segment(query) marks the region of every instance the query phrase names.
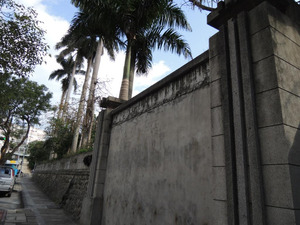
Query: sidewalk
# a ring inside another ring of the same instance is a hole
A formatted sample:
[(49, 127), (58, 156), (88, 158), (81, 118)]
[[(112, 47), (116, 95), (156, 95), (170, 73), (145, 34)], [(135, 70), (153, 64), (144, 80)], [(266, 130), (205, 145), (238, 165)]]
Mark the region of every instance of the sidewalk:
[(78, 224), (74, 222), (64, 213), (63, 209), (61, 209), (53, 202), (43, 193), (39, 189), (33, 182), (30, 177), (23, 177), (18, 179), (20, 184), (21, 182), (22, 193), (21, 193), (24, 205), (24, 209), (8, 210), (6, 216), (4, 225), (74, 225)]

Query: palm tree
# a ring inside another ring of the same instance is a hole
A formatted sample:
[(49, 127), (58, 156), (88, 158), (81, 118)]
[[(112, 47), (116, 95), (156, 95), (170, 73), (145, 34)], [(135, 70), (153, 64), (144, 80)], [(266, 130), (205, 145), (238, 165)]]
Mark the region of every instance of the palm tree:
[[(117, 30), (120, 38), (123, 37), (126, 39), (126, 55), (124, 64), (123, 77), (120, 93), (120, 99), (127, 100), (129, 99), (129, 86), (130, 80), (133, 81), (132, 75), (135, 69), (138, 51), (134, 47), (139, 38), (138, 36), (144, 32), (155, 27), (161, 27), (167, 30), (176, 27), (188, 30), (190, 30), (190, 27), (181, 9), (168, 0), (113, 0), (71, 0), (75, 5), (86, 10), (88, 13), (99, 12), (97, 13), (90, 14), (90, 18), (94, 17), (98, 19), (99, 23), (107, 25), (105, 30)], [(154, 48), (156, 41), (156, 47), (174, 50), (179, 54), (184, 54), (185, 56), (189, 56), (190, 52), (187, 44), (183, 45), (176, 45), (177, 42), (170, 42), (170, 40), (160, 39), (155, 39), (147, 45), (150, 49)], [(163, 34), (163, 29), (160, 36), (168, 37)], [(146, 53), (151, 56), (151, 51)], [(170, 35), (173, 32), (169, 32)]]
[(149, 69), (152, 67), (152, 49), (159, 49), (164, 48), (164, 50), (170, 50), (171, 52), (176, 51), (177, 54), (182, 54), (186, 57), (191, 57), (191, 52), (188, 45), (174, 29), (170, 28), (165, 30), (163, 26), (154, 24), (150, 29), (142, 30), (138, 33), (134, 44), (132, 48), (131, 65), (130, 72), (129, 87), (128, 98), (130, 99), (132, 96), (133, 82), (135, 69), (138, 75), (147, 74)]
[[(59, 118), (63, 115), (61, 115), (67, 91), (70, 85), (70, 81), (72, 72), (74, 65), (74, 61), (72, 57), (71, 56), (66, 59), (61, 59), (58, 61), (62, 68), (63, 69), (58, 69), (54, 71), (50, 74), (49, 79), (50, 80), (56, 79), (57, 80), (61, 80), (61, 81), (62, 87), (61, 85), (62, 93), (59, 108), (58, 115), (57, 117)], [(76, 78), (73, 83), (74, 89), (75, 91), (77, 88), (77, 83)], [(82, 74), (85, 72), (81, 70), (76, 70), (75, 73)]]
[[(74, 134), (71, 148), (71, 152), (76, 152), (78, 144), (78, 140), (80, 127), (82, 123), (83, 112), (86, 99), (86, 95), (88, 87), (88, 82), (90, 79), (90, 73), (92, 65), (92, 62), (95, 55), (95, 53), (93, 50), (97, 46), (95, 41), (94, 41), (90, 43), (91, 51), (86, 53), (88, 54), (86, 56), (88, 61), (86, 74), (83, 86), (78, 109), (77, 114), (75, 126), (74, 130)], [(93, 82), (95, 75), (95, 68), (93, 71), (93, 77), (91, 80), (91, 82)], [(91, 84), (90, 86), (90, 90), (96, 89)], [(89, 107), (89, 103), (88, 101), (88, 105)]]
[[(107, 31), (107, 27), (98, 22), (99, 15), (97, 11), (97, 17), (93, 15), (93, 11), (88, 13), (82, 8), (79, 13), (77, 13), (72, 21), (68, 34), (63, 38), (62, 42), (68, 43), (77, 48), (80, 53), (88, 59), (88, 65), (90, 65), (94, 57), (93, 72), (91, 81), (88, 101), (83, 125), (82, 142), (84, 146), (89, 142), (92, 125), (94, 117), (95, 90), (101, 57), (104, 46), (108, 51), (109, 55), (114, 59), (114, 51), (118, 51), (118, 48), (121, 43), (118, 39), (113, 29)], [(81, 123), (87, 87), (86, 79), (85, 82), (77, 114), (77, 122), (75, 123), (73, 144), (72, 145), (71, 152), (75, 152), (77, 148), (78, 144), (79, 131)]]
[(91, 78), (89, 97), (87, 102), (87, 106), (85, 116), (83, 121), (82, 138), (82, 144), (83, 146), (87, 146), (91, 138), (91, 133), (93, 125), (94, 119), (94, 115), (95, 93), (97, 80), (99, 69), (101, 58), (101, 57), (103, 50), (103, 39), (100, 39), (99, 43), (98, 44), (94, 63), (92, 79)]
[[(80, 99), (75, 123), (74, 128), (74, 132), (72, 144), (70, 152), (76, 152), (78, 144), (79, 131), (82, 121), (83, 112), (85, 104), (86, 99), (86, 95), (88, 87), (88, 82), (90, 79), (90, 74), (92, 63), (96, 53), (96, 49), (98, 45), (96, 40), (96, 36), (88, 32), (87, 28), (81, 24), (82, 18), (86, 15), (82, 12), (76, 14), (72, 22), (67, 34), (63, 37), (62, 42), (68, 45), (68, 48), (72, 48), (77, 49), (77, 54), (79, 54), (87, 59), (88, 65), (84, 82)], [(95, 68), (93, 71), (93, 77), (95, 77)], [(90, 89), (93, 89), (93, 86), (91, 85)]]
[[(82, 1), (73, 1), (76, 7), (80, 7), (80, 11), (74, 18), (72, 22), (72, 29), (80, 31), (82, 35), (89, 37), (97, 37), (99, 41), (98, 42), (93, 68), (93, 73), (90, 86), (89, 98), (88, 98), (86, 110), (85, 117), (83, 121), (82, 136), (82, 145), (86, 147), (91, 138), (91, 132), (93, 124), (94, 118), (95, 89), (96, 87), (97, 79), (101, 57), (104, 47), (107, 51), (113, 60), (114, 58), (114, 51), (118, 51), (119, 47), (124, 44), (119, 39), (118, 29), (117, 31), (116, 26), (112, 25), (112, 21), (108, 10), (106, 10), (106, 5), (98, 6), (100, 5), (93, 4), (93, 2), (89, 2), (88, 7), (85, 7)], [(75, 147), (72, 148), (74, 151)], [(75, 138), (74, 141), (75, 144)]]
[[(186, 29), (190, 29), (189, 25), (180, 9), (171, 4), (166, 0), (159, 1), (159, 0), (152, 1), (148, 0), (142, 1), (134, 0), (120, 1), (100, 0), (96, 1), (92, 0), (72, 0), (72, 3), (81, 10), (84, 15), (78, 23), (91, 33), (98, 35), (103, 42), (103, 45), (115, 46), (119, 44), (122, 46), (121, 38), (125, 36), (127, 40), (126, 51), (126, 58), (124, 66), (123, 79), (120, 95), (120, 99), (128, 100), (130, 94), (128, 90), (133, 88), (129, 84), (129, 80), (133, 81), (133, 76), (136, 66), (138, 72), (142, 71), (145, 72), (151, 66), (152, 56), (151, 51), (154, 47), (175, 50), (180, 54), (191, 55), (187, 44), (181, 40), (179, 35), (177, 35), (177, 42), (173, 40), (166, 40), (167, 37), (175, 37), (175, 32), (169, 29), (177, 26)], [(86, 114), (83, 124), (83, 143), (86, 144), (91, 130), (91, 123), (93, 120), (93, 111), (94, 93), (90, 92)], [(95, 85), (97, 80), (93, 80), (90, 85)], [(169, 27), (168, 32), (163, 30), (166, 26)], [(152, 34), (151, 39), (147, 40), (150, 34)], [(153, 28), (156, 28), (155, 33)]]
[(66, 35), (65, 35), (60, 42), (56, 44), (56, 49), (60, 49), (64, 47), (65, 49), (62, 50), (58, 56), (57, 59), (58, 62), (64, 59), (64, 57), (68, 56), (72, 56), (73, 58), (72, 53), (76, 52), (75, 53), (75, 58), (70, 79), (70, 84), (68, 89), (66, 93), (65, 101), (63, 109), (63, 114), (64, 116), (68, 108), (69, 100), (71, 94), (71, 90), (73, 90), (69, 87), (72, 86), (75, 78), (76, 70), (81, 68), (83, 63), (83, 57), (84, 51), (77, 46), (79, 46), (78, 42), (75, 42), (70, 36)]
[[(167, 39), (167, 37), (175, 37), (175, 33), (172, 28), (178, 27), (183, 29), (190, 30), (190, 27), (181, 9), (168, 0), (146, 0), (142, 1), (136, 0), (129, 0), (125, 1), (118, 1), (116, 14), (118, 15), (120, 28), (127, 39), (126, 54), (123, 73), (123, 78), (121, 86), (119, 98), (123, 100), (129, 100), (129, 90), (133, 88), (129, 87), (130, 80), (133, 80), (132, 75), (136, 64), (135, 60), (137, 60), (139, 56), (146, 54), (151, 57), (151, 49), (155, 47), (160, 48), (164, 47), (165, 50), (175, 50), (179, 54), (183, 54), (187, 57), (190, 56), (190, 51), (188, 45), (177, 35), (177, 41), (174, 39)], [(140, 52), (136, 46), (140, 46), (139, 40), (144, 40), (143, 45), (146, 47)], [(144, 38), (145, 33), (156, 35), (149, 40)], [(143, 69), (151, 65), (150, 61), (146, 59)], [(167, 31), (164, 32), (165, 28)]]

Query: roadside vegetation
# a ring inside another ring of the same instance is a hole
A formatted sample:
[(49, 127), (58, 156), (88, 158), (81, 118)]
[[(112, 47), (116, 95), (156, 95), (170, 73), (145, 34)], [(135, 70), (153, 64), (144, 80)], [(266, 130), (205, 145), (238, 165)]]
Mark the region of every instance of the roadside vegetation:
[(28, 78), (34, 70), (35, 66), (43, 63), (43, 58), (47, 53), (48, 47), (43, 38), (44, 32), (39, 26), (39, 22), (36, 18), (37, 15), (33, 9), (27, 8), (10, 0), (0, 0), (0, 35), (1, 39), (0, 46), (0, 99), (1, 103), (0, 112), (0, 131), (3, 142), (1, 149), (1, 153), (0, 164), (3, 164), (7, 159), (11, 158), (12, 154), (24, 143), (27, 138), (31, 126), (39, 124), (39, 117), (43, 112), (47, 112), (50, 108), (50, 100), (52, 95), (44, 85), (39, 85), (35, 82), (30, 81)]

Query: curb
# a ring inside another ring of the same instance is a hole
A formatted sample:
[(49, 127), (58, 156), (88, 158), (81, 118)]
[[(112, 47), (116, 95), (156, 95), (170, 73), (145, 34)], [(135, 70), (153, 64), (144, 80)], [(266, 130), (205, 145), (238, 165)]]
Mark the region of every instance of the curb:
[(7, 214), (7, 210), (3, 209), (0, 209), (0, 223), (1, 225), (5, 223), (6, 216)]

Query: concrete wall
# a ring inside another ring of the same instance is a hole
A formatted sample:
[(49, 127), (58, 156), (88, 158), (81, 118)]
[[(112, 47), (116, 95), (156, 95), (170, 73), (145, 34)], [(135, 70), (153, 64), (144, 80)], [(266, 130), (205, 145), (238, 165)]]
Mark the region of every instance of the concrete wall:
[(104, 195), (104, 214), (102, 222), (107, 225), (126, 224), (196, 224), (201, 225), (210, 224), (213, 213), (212, 202), (211, 140), (210, 142), (211, 125), (209, 73), (208, 64), (208, 56), (207, 52), (189, 64), (175, 72), (136, 98), (112, 112), (112, 126)]
[[(253, 67), (255, 82), (259, 135), (261, 146), (262, 169), (264, 182), (266, 211), (268, 224), (276, 225), (285, 224), (296, 224), (295, 215), (299, 216), (300, 210), (300, 204), (299, 192), (300, 188), (299, 163), (299, 141), (300, 116), (300, 27), (288, 17), (275, 8), (265, 3), (250, 12), (250, 31), (253, 60)], [(292, 187), (293, 179), (289, 173), (293, 171), (298, 173), (294, 179), (295, 183), (294, 196)], [(289, 159), (289, 154), (293, 155)]]
[(272, 225), (289, 224), (299, 224), (300, 182), (299, 151), (300, 143), (299, 139), (300, 105), (299, 93), (300, 75), (300, 32), (299, 22), (291, 12), (295, 11), (299, 13), (299, 6), (293, 6), (294, 10), (273, 7), (270, 3), (264, 2), (247, 12), (233, 15), (231, 20), (226, 14), (228, 21), (216, 18), (221, 15), (211, 16), (214, 25), (219, 23), (219, 32), (210, 39), (210, 55), (212, 107), (212, 144), (214, 184), (215, 188), (213, 193), (214, 205), (217, 215), (213, 224), (268, 224)]
[(88, 183), (89, 175), (89, 168), (83, 162), (83, 158), (88, 155), (91, 155), (91, 153), (86, 153), (64, 159), (51, 162), (37, 166), (33, 174), (33, 179), (35, 182), (44, 192), (47, 195), (64, 209), (67, 213), (71, 215), (74, 220), (79, 220), (82, 204), (83, 199), (85, 195)]
[(221, 62), (226, 62), (226, 56), (224, 48), (223, 38), (219, 32), (212, 37), (210, 39), (209, 60), (211, 71), (210, 69), (211, 89), (210, 87), (211, 95), (211, 102), (210, 106), (211, 110), (211, 121), (212, 127), (211, 132), (212, 154), (212, 164), (213, 178), (214, 176), (212, 187), (212, 198), (214, 202), (214, 210), (218, 216), (214, 216), (211, 224), (218, 225), (227, 225), (227, 204), (226, 187), (225, 142), (225, 136), (223, 122), (224, 121), (222, 111), (223, 110), (222, 103), (221, 76), (222, 74), (226, 74), (226, 69)]
[[(209, 16), (209, 23), (220, 30), (210, 40), (210, 49), (189, 63), (127, 102), (112, 110), (120, 102), (112, 98), (106, 102), (107, 109), (100, 113), (94, 147), (91, 174), (80, 220), (82, 224), (125, 225), (167, 225), (171, 224), (190, 225), (300, 225), (300, 137), (299, 133), (300, 113), (300, 31), (299, 22), (295, 22), (292, 12), (299, 16), (299, 6), (293, 5), (294, 1), (228, 0)], [(71, 167), (72, 160), (59, 165), (49, 165), (35, 174), (49, 193), (55, 193), (59, 199), (69, 199), (64, 196), (80, 197), (78, 193), (71, 194), (71, 187), (81, 182), (85, 189), (85, 178), (76, 179), (71, 171), (83, 172), (82, 167)], [(52, 185), (56, 178), (62, 185), (62, 192), (56, 191)], [(75, 219), (78, 214), (79, 205), (65, 208), (76, 208)], [(53, 169), (65, 168), (61, 171)]]

